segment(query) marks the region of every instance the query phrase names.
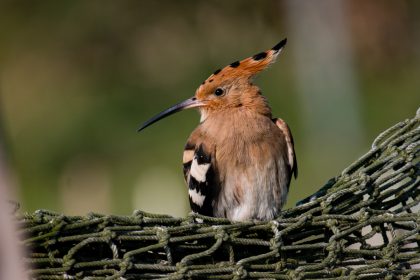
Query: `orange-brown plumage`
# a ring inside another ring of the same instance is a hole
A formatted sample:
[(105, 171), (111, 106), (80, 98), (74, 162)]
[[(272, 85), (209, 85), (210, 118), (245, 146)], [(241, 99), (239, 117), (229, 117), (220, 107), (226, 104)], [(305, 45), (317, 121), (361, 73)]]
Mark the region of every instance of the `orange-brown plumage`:
[(199, 86), (194, 97), (170, 108), (149, 121), (142, 128), (168, 115), (185, 108), (199, 107), (201, 117), (200, 125), (190, 135), (185, 148), (183, 159), (185, 180), (189, 188), (190, 203), (193, 211), (208, 215), (227, 218), (233, 220), (247, 220), (252, 219), (267, 220), (276, 217), (285, 202), (292, 174), (298, 175), (292, 136), (286, 123), (280, 119), (272, 119), (271, 111), (266, 99), (252, 82), (253, 77), (273, 63), (285, 44), (284, 39), (272, 49), (233, 63), (220, 70), (218, 70)]

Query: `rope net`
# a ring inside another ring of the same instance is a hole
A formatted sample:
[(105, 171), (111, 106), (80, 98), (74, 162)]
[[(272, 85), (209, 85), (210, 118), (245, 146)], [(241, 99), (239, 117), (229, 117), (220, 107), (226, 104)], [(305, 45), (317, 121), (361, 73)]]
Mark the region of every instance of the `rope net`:
[(18, 219), (21, 225), (24, 243), (30, 253), (26, 260), (32, 267), (31, 271), (33, 278), (40, 279), (278, 279), (420, 279), (420, 206), (419, 173), (420, 109), (414, 118), (398, 123), (379, 135), (373, 143), (370, 151), (348, 167), (338, 176), (329, 180), (316, 194), (302, 201), (295, 208), (284, 210), (274, 221), (232, 223), (224, 219), (214, 218), (191, 214), (185, 219), (136, 211), (130, 216), (91, 214), (84, 216), (68, 216), (43, 210), (21, 215)]

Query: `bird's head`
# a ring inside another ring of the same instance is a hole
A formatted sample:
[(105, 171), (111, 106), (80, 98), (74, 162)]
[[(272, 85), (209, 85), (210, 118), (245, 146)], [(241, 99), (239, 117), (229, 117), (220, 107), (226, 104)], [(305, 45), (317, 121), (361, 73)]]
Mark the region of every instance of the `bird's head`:
[(139, 131), (156, 122), (159, 120), (179, 111), (190, 108), (199, 108), (202, 121), (212, 114), (227, 110), (244, 106), (261, 114), (270, 115), (271, 111), (257, 86), (253, 85), (252, 80), (255, 75), (265, 69), (271, 64), (276, 61), (278, 55), (286, 44), (287, 39), (284, 39), (269, 50), (257, 54), (242, 60), (234, 62), (222, 69), (217, 70), (198, 87), (194, 96), (163, 111), (143, 124), (139, 129)]

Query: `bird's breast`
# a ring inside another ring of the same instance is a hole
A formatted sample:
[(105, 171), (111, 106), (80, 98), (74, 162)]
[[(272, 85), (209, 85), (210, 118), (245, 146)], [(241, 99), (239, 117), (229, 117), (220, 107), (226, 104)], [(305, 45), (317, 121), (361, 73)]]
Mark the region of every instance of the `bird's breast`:
[(211, 144), (214, 155), (214, 164), (217, 170), (218, 182), (220, 182), (220, 194), (214, 205), (215, 215), (229, 218), (233, 220), (242, 220), (251, 218), (264, 219), (272, 218), (284, 202), (288, 184), (290, 179), (287, 175), (284, 157), (286, 144), (282, 134), (270, 118), (264, 116), (248, 114), (233, 114), (222, 118), (208, 118), (202, 125), (204, 138)]
[(256, 164), (263, 162), (278, 155), (285, 144), (284, 137), (272, 120), (265, 116), (250, 113), (245, 111), (222, 115), (209, 118), (203, 123), (201, 129), (205, 139), (215, 147), (216, 158), (218, 165), (223, 164), (237, 168), (244, 166)]

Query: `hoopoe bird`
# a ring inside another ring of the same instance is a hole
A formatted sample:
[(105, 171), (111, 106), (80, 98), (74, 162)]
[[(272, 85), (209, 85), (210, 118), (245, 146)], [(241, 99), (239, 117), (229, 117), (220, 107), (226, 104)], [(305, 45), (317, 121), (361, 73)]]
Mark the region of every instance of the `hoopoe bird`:
[(285, 204), (292, 175), (296, 178), (298, 171), (292, 134), (287, 124), (281, 118), (273, 118), (271, 109), (258, 87), (252, 83), (254, 76), (274, 62), (286, 44), (286, 38), (271, 49), (240, 61), (236, 61), (225, 67), (216, 71), (198, 87), (194, 96), (163, 111), (143, 124), (139, 131), (160, 120), (179, 111), (190, 108), (198, 108), (201, 116), (200, 123), (188, 138), (183, 155), (183, 171), (188, 190), (190, 205), (193, 211), (203, 215), (227, 218), (232, 221), (257, 220), (269, 220), (274, 218)]

